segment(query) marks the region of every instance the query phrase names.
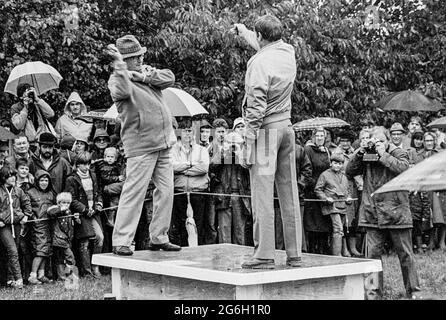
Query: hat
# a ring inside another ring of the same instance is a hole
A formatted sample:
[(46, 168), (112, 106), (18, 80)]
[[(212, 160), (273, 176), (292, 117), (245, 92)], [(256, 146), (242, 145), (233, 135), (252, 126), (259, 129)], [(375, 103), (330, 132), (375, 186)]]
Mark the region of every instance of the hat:
[(337, 152), (333, 153), (331, 157), (331, 161), (334, 161), (342, 163), (346, 160), (345, 159), (343, 155), (344, 154), (338, 153), (340, 152)]
[(207, 120), (203, 119), (202, 121), (201, 119), (200, 126), (199, 128), (201, 129), (202, 128), (208, 128), (212, 129), (213, 128), (212, 126)]
[(139, 42), (134, 35), (126, 35), (116, 40), (116, 46), (119, 51), (124, 59), (127, 58), (141, 55), (147, 52), (147, 48), (145, 47), (141, 47), (140, 43)]
[(395, 122), (397, 123), (394, 123), (391, 127), (389, 131), (391, 133), (396, 131), (400, 131), (404, 133), (405, 133), (405, 131), (402, 125), (399, 122)]
[(109, 141), (111, 141), (111, 139), (107, 132), (103, 129), (97, 129), (94, 136), (93, 141), (94, 141), (99, 137), (104, 137), (108, 138)]
[(240, 124), (245, 124), (245, 122), (243, 118), (241, 117), (239, 117), (235, 119), (233, 124), (233, 128), (234, 130), (236, 126)]
[(341, 131), (338, 135), (339, 139), (347, 139), (351, 141), (354, 140), (354, 136), (355, 136), (353, 132), (349, 130), (345, 130)]
[(41, 133), (38, 139), (38, 143), (42, 145), (52, 145), (56, 144), (57, 140), (55, 136), (52, 134), (48, 132), (44, 132), (42, 133)]

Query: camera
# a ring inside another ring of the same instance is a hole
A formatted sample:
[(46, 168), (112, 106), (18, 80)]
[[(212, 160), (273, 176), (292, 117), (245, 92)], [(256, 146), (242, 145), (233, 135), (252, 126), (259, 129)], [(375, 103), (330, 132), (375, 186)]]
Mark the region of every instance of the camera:
[(35, 93), (34, 91), (30, 91), (30, 93), (29, 91), (27, 95), (28, 97), (28, 98), (32, 99), (34, 102), (36, 98)]
[(367, 142), (367, 146), (364, 148), (365, 152), (363, 156), (362, 160), (366, 162), (374, 162), (378, 161), (380, 157), (376, 151), (376, 141), (372, 139)]

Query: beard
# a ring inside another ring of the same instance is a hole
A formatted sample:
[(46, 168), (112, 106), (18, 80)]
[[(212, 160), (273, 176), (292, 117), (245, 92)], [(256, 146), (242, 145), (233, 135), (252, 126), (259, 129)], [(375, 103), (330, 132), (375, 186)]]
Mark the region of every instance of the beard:
[(48, 152), (43, 152), (42, 155), (43, 158), (46, 159), (50, 159), (52, 155), (52, 153)]

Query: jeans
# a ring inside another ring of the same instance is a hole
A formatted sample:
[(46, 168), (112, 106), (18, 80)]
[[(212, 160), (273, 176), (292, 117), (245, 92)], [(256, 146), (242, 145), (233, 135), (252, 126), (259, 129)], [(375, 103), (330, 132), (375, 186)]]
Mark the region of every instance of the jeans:
[(15, 238), (13, 237), (11, 225), (7, 225), (0, 228), (0, 240), (5, 248), (7, 253), (8, 261), (8, 277), (7, 275), (8, 280), (18, 280), (22, 278), (21, 270), (19, 260), (18, 249), (20, 238), (20, 233), (21, 225), (13, 225), (14, 230), (15, 234)]
[[(387, 236), (389, 236), (392, 242), (399, 259), (403, 276), (403, 280), (407, 294), (411, 294), (412, 292), (420, 290), (419, 283), (412, 246), (412, 242), (411, 229), (388, 229), (366, 228), (367, 250), (367, 258), (377, 259), (381, 259), (382, 255), (385, 251), (384, 244)], [(382, 289), (382, 273), (380, 273), (380, 277), (381, 287)]]
[[(247, 216), (245, 207), (241, 198), (236, 196), (230, 198), (230, 206), (225, 209), (217, 210), (218, 222), (218, 239), (219, 243), (231, 243), (239, 245), (246, 245), (246, 241), (245, 234)], [(232, 193), (235, 195), (240, 195), (237, 193)]]

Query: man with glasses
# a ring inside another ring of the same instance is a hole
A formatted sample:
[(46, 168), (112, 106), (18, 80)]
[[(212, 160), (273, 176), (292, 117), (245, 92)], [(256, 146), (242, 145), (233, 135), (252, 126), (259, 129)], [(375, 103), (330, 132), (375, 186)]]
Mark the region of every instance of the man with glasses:
[(406, 149), (411, 146), (410, 145), (406, 147), (405, 147), (403, 143), (403, 139), (405, 131), (403, 127), (400, 123), (396, 122), (391, 127), (389, 131), (390, 133), (390, 139), (392, 144), (396, 147), (407, 150)]
[(150, 235), (149, 250), (179, 251), (181, 247), (170, 243), (167, 233), (171, 222), (174, 188), (174, 179), (172, 162), (170, 156), (170, 149), (177, 141), (172, 124), (172, 116), (169, 108), (165, 103), (161, 90), (173, 85), (175, 81), (175, 75), (168, 69), (159, 69), (143, 64), (143, 54), (147, 51), (133, 35), (127, 35), (116, 40), (116, 45), (110, 44), (107, 49), (107, 53), (112, 57), (114, 70), (109, 80), (108, 85), (112, 99), (116, 105), (121, 119), (121, 135), (126, 157), (126, 178), (120, 198), (112, 239), (113, 253), (120, 255), (132, 255), (131, 244), (135, 235), (149, 182), (152, 180), (156, 188), (153, 193), (153, 204), (154, 210), (149, 229)]

